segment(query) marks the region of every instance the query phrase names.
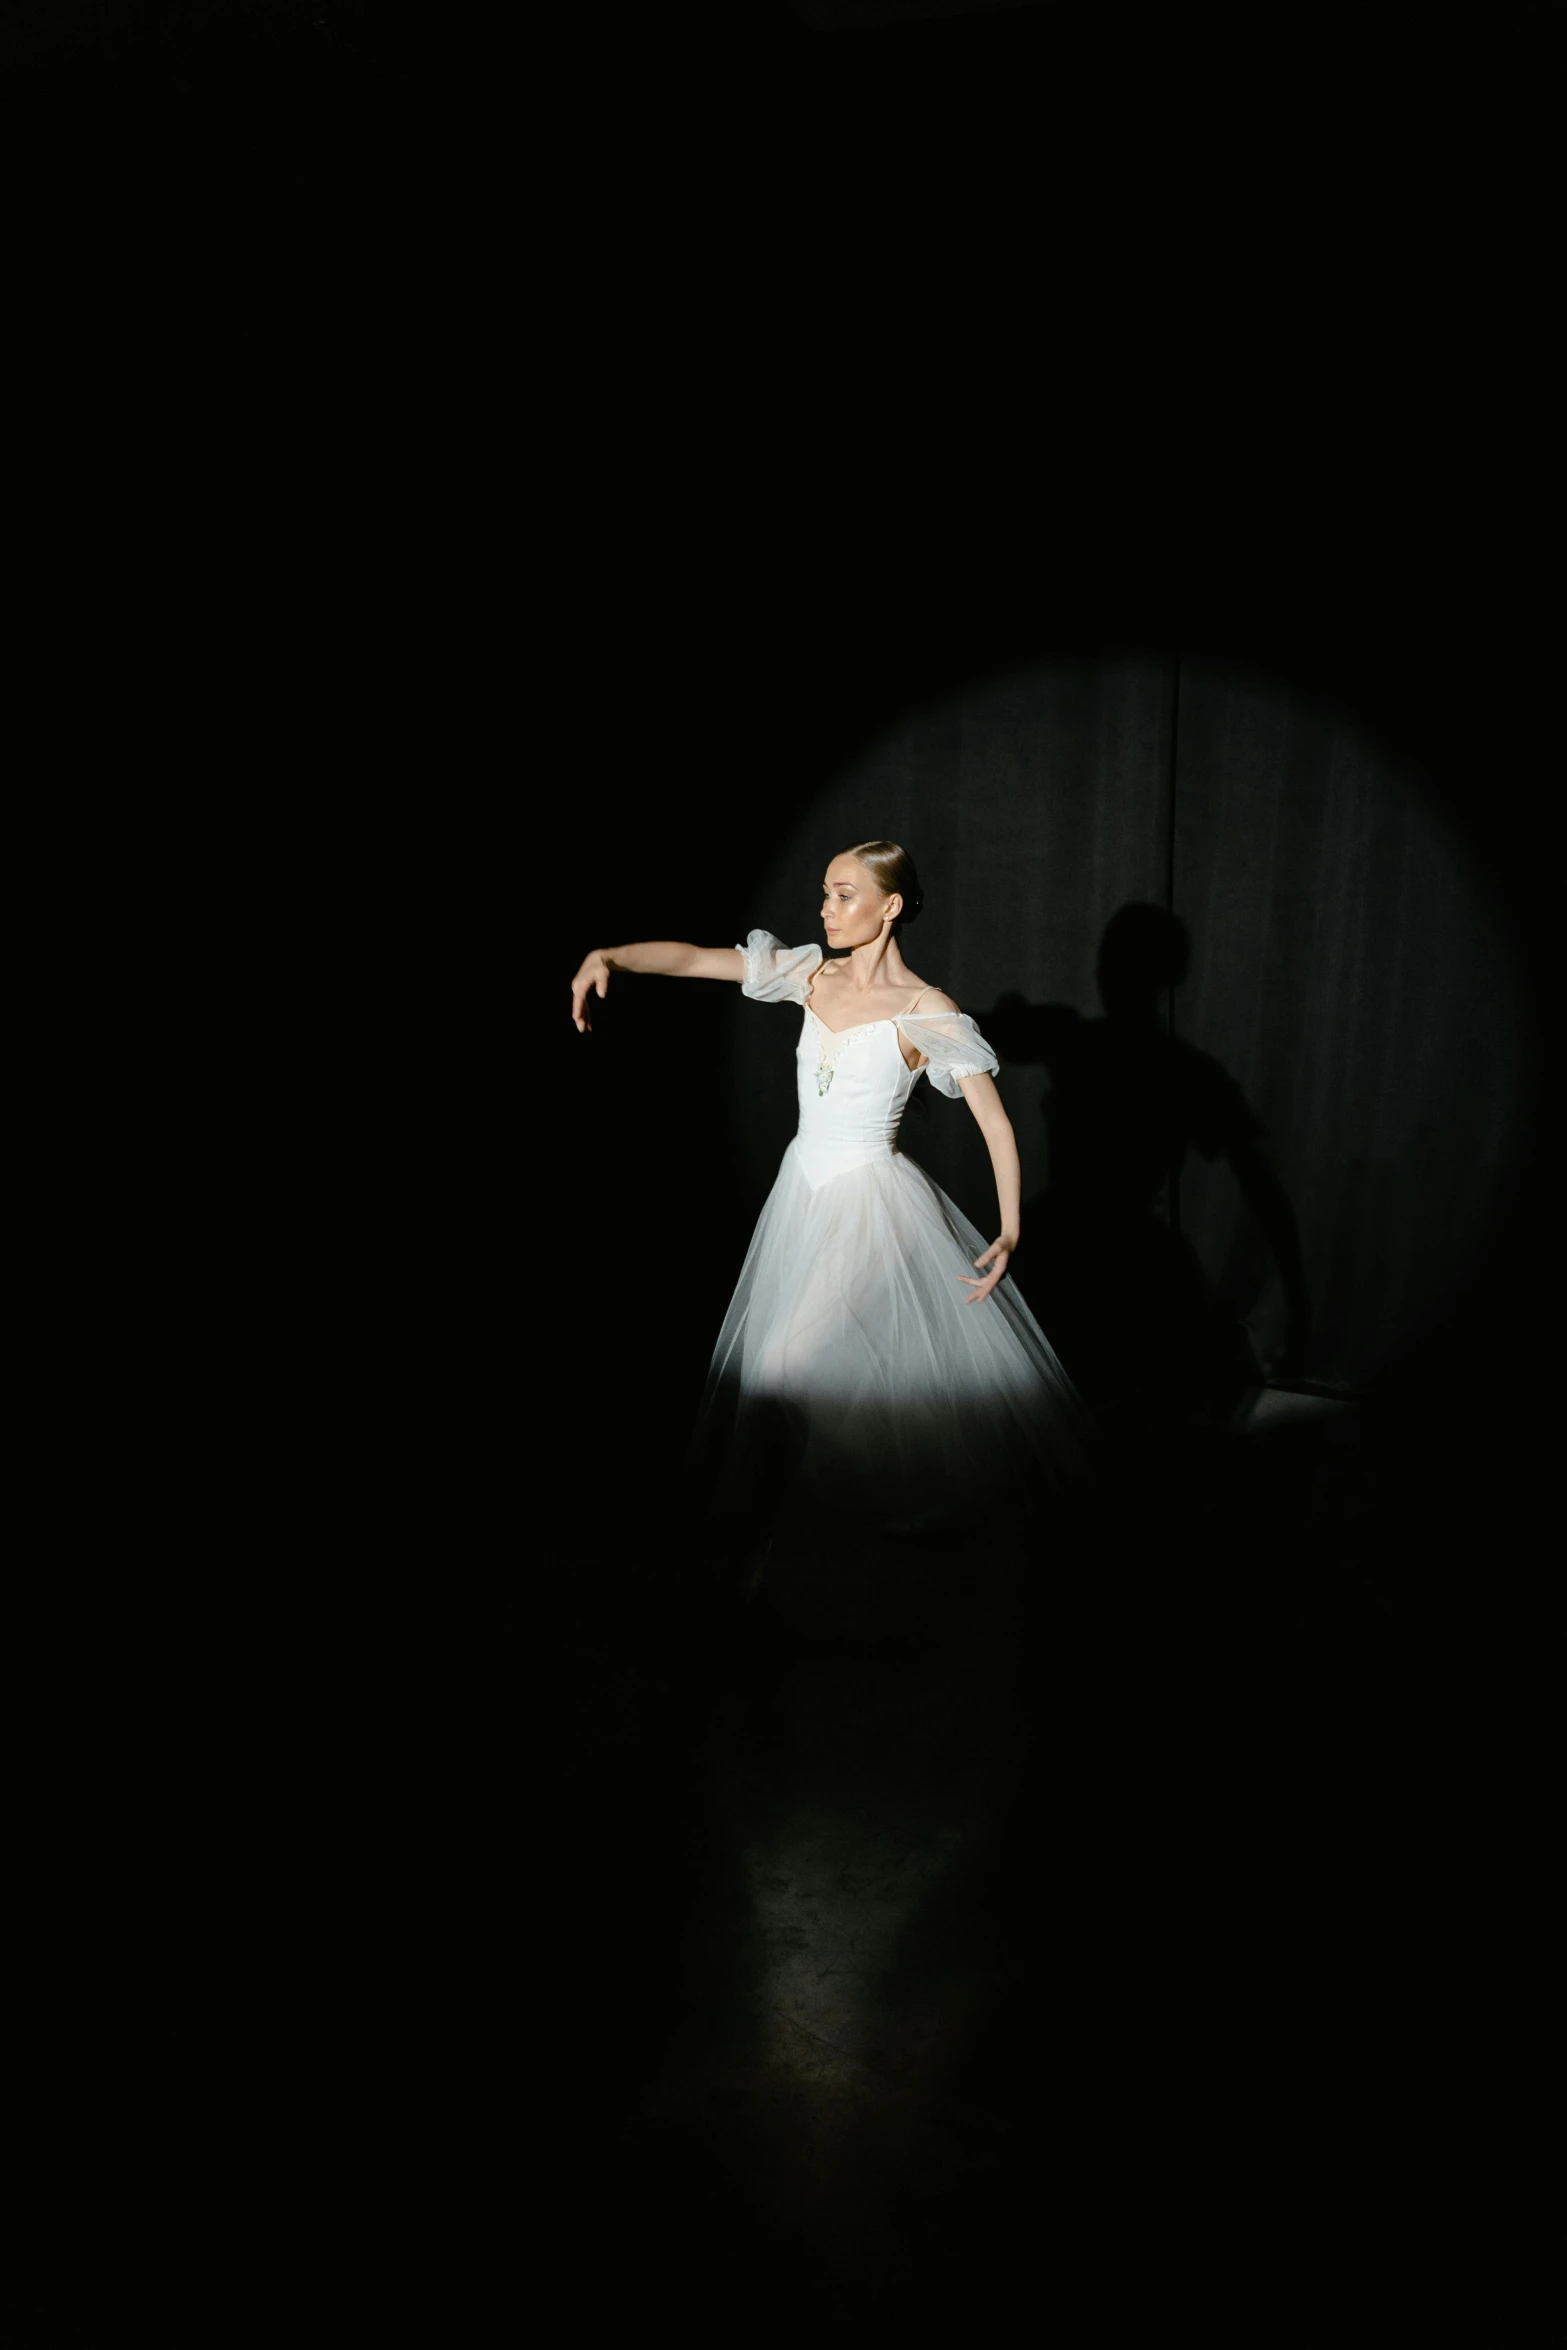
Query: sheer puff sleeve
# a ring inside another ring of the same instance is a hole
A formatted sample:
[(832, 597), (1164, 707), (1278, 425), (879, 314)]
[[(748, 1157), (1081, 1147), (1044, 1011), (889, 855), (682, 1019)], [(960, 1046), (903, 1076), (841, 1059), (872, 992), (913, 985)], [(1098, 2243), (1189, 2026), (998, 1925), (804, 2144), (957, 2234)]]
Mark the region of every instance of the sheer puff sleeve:
[(809, 982), (823, 959), (823, 950), (817, 946), (785, 947), (774, 934), (755, 928), (737, 949), (744, 958), (745, 970), (741, 993), (760, 1002), (806, 1003)]
[(995, 1075), (1001, 1064), (972, 1019), (958, 1011), (934, 1010), (898, 1016), (896, 1026), (926, 1058), (926, 1073), (933, 1085), (950, 1098), (960, 1098), (962, 1078), (979, 1074)]

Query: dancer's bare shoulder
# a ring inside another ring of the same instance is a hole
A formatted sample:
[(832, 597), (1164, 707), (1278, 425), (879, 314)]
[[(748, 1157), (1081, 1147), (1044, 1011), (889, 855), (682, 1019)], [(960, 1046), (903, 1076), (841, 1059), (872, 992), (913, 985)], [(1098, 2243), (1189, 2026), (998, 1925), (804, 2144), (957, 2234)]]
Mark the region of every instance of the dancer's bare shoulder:
[(862, 989), (855, 985), (847, 958), (826, 958), (812, 976), (807, 1000), (830, 1025), (841, 1026), (897, 1017), (916, 1007), (922, 1012), (928, 1009), (954, 1009), (947, 998), (912, 973)]

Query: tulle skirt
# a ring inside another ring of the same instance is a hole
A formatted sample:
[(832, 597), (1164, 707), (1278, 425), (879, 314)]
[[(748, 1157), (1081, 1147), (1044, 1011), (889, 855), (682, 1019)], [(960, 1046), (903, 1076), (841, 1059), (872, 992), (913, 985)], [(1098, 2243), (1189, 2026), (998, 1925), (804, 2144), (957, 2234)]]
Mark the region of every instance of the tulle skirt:
[(1025, 1509), (1082, 1478), (1092, 1434), (1081, 1401), (1035, 1318), (1009, 1278), (977, 1305), (962, 1282), (988, 1243), (915, 1160), (893, 1152), (812, 1188), (791, 1145), (759, 1219), (715, 1348), (693, 1440), (693, 1459), (716, 1510), (742, 1509), (786, 1490), (887, 1524), (940, 1520), (994, 1506)]

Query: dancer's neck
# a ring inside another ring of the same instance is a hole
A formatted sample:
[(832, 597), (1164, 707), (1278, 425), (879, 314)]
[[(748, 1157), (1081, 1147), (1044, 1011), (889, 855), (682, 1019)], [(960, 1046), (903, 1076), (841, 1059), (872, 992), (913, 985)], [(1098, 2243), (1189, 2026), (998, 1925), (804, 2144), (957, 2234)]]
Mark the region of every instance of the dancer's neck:
[(889, 932), (886, 937), (852, 948), (846, 960), (848, 966), (845, 976), (856, 991), (865, 992), (879, 985), (897, 986), (910, 984), (913, 978), (899, 951), (895, 937)]

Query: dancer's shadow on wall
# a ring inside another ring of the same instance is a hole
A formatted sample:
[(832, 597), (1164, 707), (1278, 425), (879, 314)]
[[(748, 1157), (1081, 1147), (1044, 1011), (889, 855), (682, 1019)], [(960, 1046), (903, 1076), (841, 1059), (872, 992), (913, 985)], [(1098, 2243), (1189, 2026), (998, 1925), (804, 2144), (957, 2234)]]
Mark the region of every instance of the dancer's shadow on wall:
[(1227, 1160), (1281, 1270), (1289, 1309), (1285, 1346), (1268, 1371), (1284, 1379), (1299, 1372), (1307, 1339), (1308, 1311), (1296, 1222), (1289, 1200), (1258, 1139), (1263, 1129), (1240, 1087), (1216, 1060), (1168, 1031), (1168, 993), (1186, 975), (1190, 945), (1184, 925), (1162, 907), (1130, 902), (1112, 916), (1101, 941), (1096, 972), (1103, 1014), (1089, 1018), (1065, 1004), (1032, 1005), (1011, 993), (977, 1021), (1004, 1063), (1043, 1066), (1050, 1171), (1045, 1190), (1024, 1204), (1015, 1278), (1061, 1359), (1108, 1433), (1135, 1438), (1194, 1427), (1222, 1428), (1242, 1424), (1266, 1379), (1245, 1326), (1213, 1286), (1171, 1212), (1182, 1162), (1190, 1150)]

